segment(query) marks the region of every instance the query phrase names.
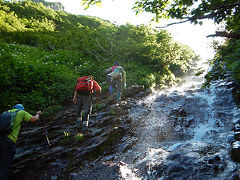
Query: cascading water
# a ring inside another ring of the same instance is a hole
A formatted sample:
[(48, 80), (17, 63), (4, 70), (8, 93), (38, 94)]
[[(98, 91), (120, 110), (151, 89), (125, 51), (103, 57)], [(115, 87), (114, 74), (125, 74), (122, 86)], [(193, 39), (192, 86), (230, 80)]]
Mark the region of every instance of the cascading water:
[[(201, 86), (204, 81), (204, 73), (200, 76), (194, 76), (193, 74), (184, 79), (184, 83), (180, 86), (169, 89), (156, 92), (142, 100), (131, 110), (132, 124), (134, 128), (135, 145), (124, 154), (120, 155), (119, 159), (123, 162), (121, 168), (122, 179), (217, 179), (233, 179), (233, 175), (237, 170), (237, 164), (231, 160), (229, 153), (230, 144), (233, 136), (233, 121), (238, 118), (239, 111), (233, 100), (230, 84), (219, 81), (214, 83), (211, 87), (201, 90)], [(199, 65), (206, 65), (204, 62)]]

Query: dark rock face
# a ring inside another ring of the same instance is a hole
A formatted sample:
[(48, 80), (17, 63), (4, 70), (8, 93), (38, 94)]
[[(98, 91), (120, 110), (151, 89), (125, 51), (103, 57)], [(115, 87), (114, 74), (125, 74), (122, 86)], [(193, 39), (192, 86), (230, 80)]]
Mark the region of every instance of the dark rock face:
[(237, 162), (240, 162), (240, 120), (238, 119), (234, 124), (234, 138), (231, 144), (231, 148), (230, 146), (231, 150), (230, 151), (232, 159)]
[[(135, 96), (137, 93), (138, 96), (144, 94), (142, 95), (146, 94), (143, 92), (144, 88), (144, 86), (142, 85), (133, 85), (129, 87), (128, 86), (127, 92), (127, 96), (130, 97)], [(143, 93), (140, 93), (141, 92)]]
[[(94, 111), (90, 117), (88, 132), (84, 133), (75, 128), (77, 116), (75, 107), (73, 105), (66, 107), (64, 111), (59, 112), (55, 115), (41, 120), (43, 123), (38, 122), (31, 124), (24, 124), (21, 131), (17, 144), (17, 150), (14, 171), (14, 179), (23, 179), (25, 180), (36, 179), (46, 180), (53, 179), (120, 179), (119, 174), (119, 167), (118, 163), (107, 162), (115, 159), (114, 153), (119, 152), (126, 152), (135, 142), (134, 138), (131, 138), (132, 134), (130, 126), (131, 120), (128, 116), (130, 104), (136, 104), (134, 98), (128, 98), (122, 101), (122, 105), (118, 106), (114, 103), (114, 99), (110, 97), (97, 97), (97, 103), (103, 108), (99, 110), (94, 109)], [(130, 90), (136, 89), (135, 94), (142, 93), (146, 95), (142, 90), (137, 87)], [(50, 146), (47, 142), (44, 127), (47, 131), (47, 136), (50, 141)]]
[(121, 178), (120, 172), (120, 168), (118, 164), (116, 163), (112, 163), (105, 162), (101, 163), (98, 163), (90, 165), (91, 166), (87, 168), (79, 174), (75, 173), (70, 174), (70, 178), (69, 179), (73, 180), (77, 180), (81, 179), (82, 180), (97, 179), (101, 179), (116, 180), (120, 180)]
[(90, 118), (88, 133), (79, 132), (75, 127), (76, 121), (76, 111), (74, 105), (69, 105), (62, 111), (53, 116), (42, 120), (47, 130), (51, 146), (47, 143), (43, 128), (40, 122), (23, 126), (17, 146), (17, 151), (14, 170), (14, 179), (37, 179), (46, 180), (53, 179), (86, 180), (147, 179), (214, 179), (239, 179), (239, 165), (230, 159), (232, 158), (238, 163), (239, 157), (239, 120), (232, 125), (232, 120), (237, 118), (230, 94), (231, 90), (218, 87), (212, 92), (207, 90), (187, 91), (185, 95), (180, 94), (176, 91), (166, 94), (157, 94), (155, 98), (148, 96), (151, 91), (143, 91), (141, 86), (133, 86), (128, 89), (120, 106), (116, 106), (114, 98), (105, 95), (95, 98), (96, 106)]

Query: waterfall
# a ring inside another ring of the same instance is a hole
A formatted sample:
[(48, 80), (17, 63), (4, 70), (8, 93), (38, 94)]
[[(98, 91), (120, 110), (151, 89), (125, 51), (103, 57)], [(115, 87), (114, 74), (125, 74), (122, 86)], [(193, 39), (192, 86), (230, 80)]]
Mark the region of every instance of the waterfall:
[[(239, 111), (233, 100), (232, 95), (231, 82), (228, 83), (220, 81), (215, 81), (209, 88), (201, 89), (205, 74), (198, 76), (194, 76), (194, 72), (183, 79), (184, 83), (180, 86), (158, 91), (143, 99), (138, 101), (136, 107), (131, 109), (132, 125), (134, 129), (135, 136), (138, 140), (134, 146), (119, 158), (124, 162), (121, 166), (122, 179), (204, 179), (228, 179), (231, 174), (237, 166), (229, 157), (229, 153), (230, 142), (233, 136), (232, 124), (239, 116)], [(200, 62), (196, 65), (196, 69), (203, 68), (207, 68), (206, 62)]]

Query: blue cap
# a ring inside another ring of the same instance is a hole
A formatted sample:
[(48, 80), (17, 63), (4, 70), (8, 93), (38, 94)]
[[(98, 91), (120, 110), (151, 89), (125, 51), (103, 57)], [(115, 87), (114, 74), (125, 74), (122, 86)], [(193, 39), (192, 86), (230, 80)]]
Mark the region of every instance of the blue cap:
[(115, 65), (119, 65), (118, 61), (117, 61), (113, 64)]
[(16, 104), (12, 109), (24, 110), (24, 106), (21, 104)]

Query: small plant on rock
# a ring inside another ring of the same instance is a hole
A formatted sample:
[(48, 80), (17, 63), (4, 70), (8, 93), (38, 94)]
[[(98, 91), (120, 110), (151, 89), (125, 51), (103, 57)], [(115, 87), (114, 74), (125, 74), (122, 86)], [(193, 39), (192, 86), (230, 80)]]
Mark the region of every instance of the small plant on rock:
[(79, 133), (75, 135), (75, 140), (76, 138), (77, 142), (79, 142), (83, 141), (84, 137), (83, 133)]

